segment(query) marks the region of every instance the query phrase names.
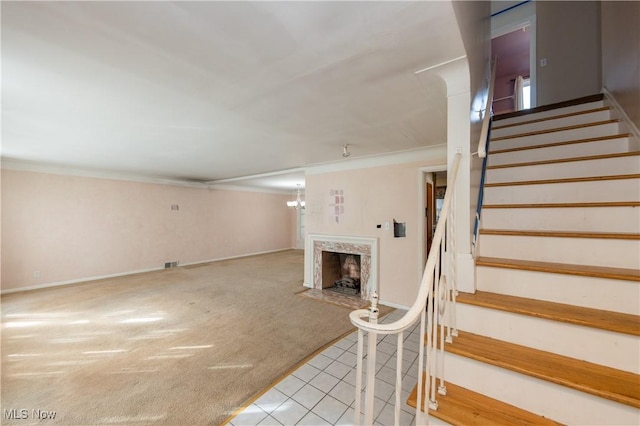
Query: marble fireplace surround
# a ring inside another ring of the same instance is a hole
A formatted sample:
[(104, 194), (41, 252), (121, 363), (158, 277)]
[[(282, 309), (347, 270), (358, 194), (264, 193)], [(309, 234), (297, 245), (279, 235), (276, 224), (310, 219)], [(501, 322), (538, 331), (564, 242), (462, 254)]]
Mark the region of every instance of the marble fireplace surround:
[(322, 252), (325, 251), (342, 253), (360, 255), (361, 266), (361, 291), (360, 295), (362, 299), (369, 300), (371, 295), (374, 291), (378, 291), (378, 239), (369, 237), (345, 236), (340, 236), (317, 234), (307, 234), (306, 239), (304, 285), (311, 288), (322, 290)]

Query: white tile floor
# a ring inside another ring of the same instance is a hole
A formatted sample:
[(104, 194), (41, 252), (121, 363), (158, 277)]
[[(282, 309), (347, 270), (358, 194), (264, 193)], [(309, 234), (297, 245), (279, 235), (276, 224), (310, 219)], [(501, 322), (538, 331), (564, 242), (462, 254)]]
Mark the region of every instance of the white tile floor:
[[(357, 336), (357, 332), (354, 332), (317, 355), (281, 381), (232, 419), (229, 424), (235, 426), (278, 425), (354, 425), (354, 419)], [(378, 343), (374, 417), (376, 425), (392, 425), (394, 420), (395, 385), (397, 336), (379, 336)], [(414, 425), (415, 410), (404, 402), (417, 382), (417, 363), (419, 339), (419, 328), (418, 324), (405, 332), (403, 361), (402, 402), (401, 425)], [(407, 311), (396, 310), (379, 321), (384, 322), (395, 321)]]

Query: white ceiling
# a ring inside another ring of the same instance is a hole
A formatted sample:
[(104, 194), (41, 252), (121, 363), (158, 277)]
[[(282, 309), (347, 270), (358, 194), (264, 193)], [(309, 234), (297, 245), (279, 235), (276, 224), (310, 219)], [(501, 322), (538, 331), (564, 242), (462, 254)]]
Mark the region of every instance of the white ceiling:
[[(444, 143), (446, 136), (446, 100), (444, 83), (434, 77), (416, 76), (414, 72), (465, 54), (452, 8), (449, 1), (385, 2), (2, 2), (2, 162), (22, 162), (205, 182), (257, 175), (252, 181), (280, 181), (271, 172), (291, 170), (298, 181), (304, 166), (342, 161), (343, 144), (349, 144), (350, 159), (410, 150)], [(266, 186), (295, 187), (295, 178), (286, 183), (271, 183)]]

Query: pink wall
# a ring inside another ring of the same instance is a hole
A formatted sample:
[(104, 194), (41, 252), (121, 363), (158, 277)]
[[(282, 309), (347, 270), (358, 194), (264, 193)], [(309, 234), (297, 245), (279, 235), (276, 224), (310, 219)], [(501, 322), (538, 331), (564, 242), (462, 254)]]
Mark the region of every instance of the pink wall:
[[(377, 237), (379, 241), (379, 292), (381, 301), (400, 305), (409, 306), (414, 302), (421, 276), (420, 256), (424, 239), (418, 230), (418, 222), (424, 220), (420, 205), (420, 166), (427, 166), (431, 164), (406, 164), (319, 174), (306, 174), (306, 225), (308, 233), (368, 237)], [(330, 193), (332, 189), (344, 190), (344, 213), (336, 224)], [(394, 217), (399, 222), (406, 222), (407, 237), (403, 238), (393, 238), (393, 221)], [(447, 158), (433, 158), (431, 165), (444, 164)], [(391, 221), (391, 230), (385, 231), (384, 224)], [(381, 229), (375, 227), (379, 224), (383, 225)]]
[[(200, 188), (6, 170), (2, 170), (2, 222), (1, 243), (2, 291), (159, 268), (169, 261), (178, 261), (183, 264), (289, 248), (296, 239), (291, 221), (296, 219), (285, 203), (289, 196), (263, 193)], [(177, 204), (180, 210), (172, 211), (171, 204)], [(40, 278), (34, 277), (34, 271), (39, 271)]]

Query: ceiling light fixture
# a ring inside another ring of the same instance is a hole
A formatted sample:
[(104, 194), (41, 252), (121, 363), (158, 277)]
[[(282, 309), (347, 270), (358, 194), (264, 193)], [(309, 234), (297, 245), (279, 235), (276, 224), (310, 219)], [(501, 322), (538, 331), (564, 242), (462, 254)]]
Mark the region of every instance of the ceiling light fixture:
[(297, 200), (291, 201), (287, 201), (287, 206), (291, 208), (300, 209), (304, 209), (305, 207), (305, 203), (306, 202), (301, 199), (301, 187), (300, 189), (301, 184), (297, 184), (296, 199)]
[(345, 158), (349, 157), (351, 155), (349, 151), (348, 150), (348, 144), (345, 144), (343, 147), (343, 152), (342, 156)]

